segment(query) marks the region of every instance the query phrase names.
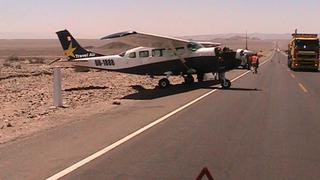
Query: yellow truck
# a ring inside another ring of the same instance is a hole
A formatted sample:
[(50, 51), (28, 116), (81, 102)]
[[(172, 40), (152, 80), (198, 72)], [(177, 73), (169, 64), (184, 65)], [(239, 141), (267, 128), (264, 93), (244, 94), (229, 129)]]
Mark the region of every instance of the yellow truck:
[(295, 33), (293, 34), (292, 35), (292, 40), (289, 42), (288, 47), (288, 67), (293, 70), (302, 69), (306, 69), (311, 70), (318, 71), (319, 65), (319, 39), (317, 34), (305, 34)]

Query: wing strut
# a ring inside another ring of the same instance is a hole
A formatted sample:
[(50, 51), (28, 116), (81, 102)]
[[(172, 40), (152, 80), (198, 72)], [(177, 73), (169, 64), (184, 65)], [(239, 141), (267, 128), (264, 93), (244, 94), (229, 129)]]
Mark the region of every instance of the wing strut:
[(174, 55), (178, 56), (180, 60), (187, 70), (187, 74), (195, 74), (196, 72), (196, 70), (189, 67), (188, 66), (186, 63), (186, 61), (181, 55), (177, 53), (177, 51), (172, 42), (171, 42), (167, 44), (169, 45), (169, 46), (172, 51), (173, 51)]

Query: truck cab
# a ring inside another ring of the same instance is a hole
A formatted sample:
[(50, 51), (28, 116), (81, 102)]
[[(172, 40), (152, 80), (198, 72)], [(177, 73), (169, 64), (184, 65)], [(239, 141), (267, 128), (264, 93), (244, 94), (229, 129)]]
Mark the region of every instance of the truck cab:
[(300, 34), (294, 33), (296, 34), (292, 34), (293, 37), (291, 41), (289, 42), (288, 47), (288, 67), (293, 70), (302, 69), (306, 69), (318, 71), (319, 65), (319, 39), (316, 34)]

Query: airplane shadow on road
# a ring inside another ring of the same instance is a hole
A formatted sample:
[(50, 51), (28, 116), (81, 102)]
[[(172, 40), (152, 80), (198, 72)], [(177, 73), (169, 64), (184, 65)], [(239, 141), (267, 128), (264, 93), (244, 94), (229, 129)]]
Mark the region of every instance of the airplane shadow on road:
[(231, 88), (227, 89), (222, 89), (225, 91), (263, 91), (261, 89), (255, 88)]
[[(178, 84), (172, 85), (166, 89), (162, 89), (158, 87), (156, 87), (153, 89), (145, 89), (142, 85), (138, 85), (130, 86), (134, 89), (138, 91), (138, 92), (122, 97), (121, 99), (145, 100), (149, 100), (163, 97), (178, 94), (195, 90), (200, 89), (222, 89), (213, 85), (217, 85), (221, 84), (217, 81), (207, 81), (199, 83), (198, 82), (193, 84), (193, 85), (182, 84)], [(248, 88), (231, 88), (227, 89), (223, 89), (223, 90), (234, 91), (263, 91), (255, 88), (253, 89)]]

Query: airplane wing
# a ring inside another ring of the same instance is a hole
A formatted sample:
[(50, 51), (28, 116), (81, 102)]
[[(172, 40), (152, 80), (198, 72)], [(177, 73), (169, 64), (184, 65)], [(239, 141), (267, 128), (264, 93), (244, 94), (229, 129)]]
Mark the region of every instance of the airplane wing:
[[(160, 48), (171, 49), (174, 53), (175, 54), (179, 56), (179, 58), (183, 64), (188, 70), (188, 72), (195, 72), (195, 70), (190, 68), (186, 65), (186, 61), (184, 57), (178, 54), (176, 50), (177, 47), (187, 47), (191, 48), (195, 50), (201, 47), (205, 46), (200, 43), (182, 39), (163, 36), (156, 35), (152, 34), (143, 33), (139, 33), (135, 31), (125, 31), (127, 32), (122, 32), (109, 35), (102, 38), (101, 37), (102, 41), (104, 39), (109, 40), (109, 42), (120, 42), (131, 45), (136, 46), (148, 47), (153, 48)], [(213, 45), (215, 44), (206, 42), (203, 44), (208, 45)]]
[(204, 46), (205, 47), (217, 47), (221, 46), (221, 43), (213, 42), (197, 42), (200, 44)]
[(158, 48), (165, 48), (180, 47), (184, 47), (188, 45), (191, 41), (185, 40), (182, 39), (169, 37), (150, 34), (144, 33), (139, 33), (135, 31), (125, 31), (127, 32), (122, 32), (109, 35), (102, 38), (100, 39), (105, 40), (109, 40), (109, 42), (120, 42), (135, 46), (151, 47)]

